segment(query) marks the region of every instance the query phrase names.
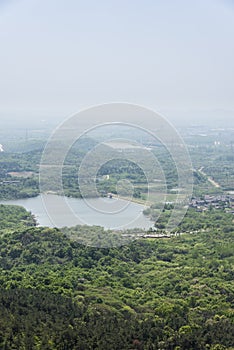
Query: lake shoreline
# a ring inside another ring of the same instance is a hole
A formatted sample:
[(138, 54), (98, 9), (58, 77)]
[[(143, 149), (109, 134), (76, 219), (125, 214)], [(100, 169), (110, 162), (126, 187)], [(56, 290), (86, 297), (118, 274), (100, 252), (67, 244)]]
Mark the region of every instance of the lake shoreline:
[(34, 215), (39, 225), (43, 226), (60, 228), (66, 226), (70, 227), (78, 225), (94, 225), (101, 226), (107, 229), (127, 229), (138, 228), (147, 230), (153, 226), (153, 222), (143, 214), (145, 207), (142, 203), (137, 203), (116, 197), (110, 198), (104, 197), (85, 199), (63, 196), (53, 193), (41, 194), (36, 197), (12, 200), (0, 200), (1, 204), (19, 205), (23, 207)]

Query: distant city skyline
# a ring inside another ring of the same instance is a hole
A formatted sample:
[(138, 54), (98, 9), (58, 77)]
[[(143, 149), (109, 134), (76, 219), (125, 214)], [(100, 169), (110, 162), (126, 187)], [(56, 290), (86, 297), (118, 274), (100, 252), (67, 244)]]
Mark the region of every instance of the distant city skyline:
[(164, 114), (170, 121), (179, 120), (189, 122), (197, 118), (203, 120), (206, 114), (209, 120), (214, 116), (221, 120), (223, 112), (224, 119), (231, 122), (234, 118), (234, 7), (232, 1), (224, 0), (189, 1), (181, 0), (148, 0), (144, 1), (102, 0), (98, 2), (91, 0), (86, 1), (44, 0), (12, 0), (0, 1), (0, 119), (6, 118), (29, 121), (34, 118), (58, 121), (84, 108), (98, 104), (113, 102), (127, 102), (139, 104)]

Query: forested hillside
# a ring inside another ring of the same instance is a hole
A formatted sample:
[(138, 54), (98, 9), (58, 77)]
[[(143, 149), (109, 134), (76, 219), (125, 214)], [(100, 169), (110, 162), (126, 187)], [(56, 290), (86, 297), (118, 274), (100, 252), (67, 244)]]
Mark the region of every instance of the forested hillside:
[[(0, 349), (85, 349), (109, 350), (142, 349), (146, 350), (161, 349), (169, 350), (208, 349), (234, 349), (234, 284), (233, 233), (230, 229), (230, 215), (216, 227), (207, 225), (205, 232), (200, 232), (189, 235), (185, 234), (170, 239), (140, 240), (118, 248), (101, 249), (84, 246), (55, 229), (29, 226), (19, 221), (26, 218), (24, 209), (11, 210), (11, 216), (7, 207), (1, 206), (0, 269)], [(80, 226), (76, 230), (77, 235), (88, 228)]]

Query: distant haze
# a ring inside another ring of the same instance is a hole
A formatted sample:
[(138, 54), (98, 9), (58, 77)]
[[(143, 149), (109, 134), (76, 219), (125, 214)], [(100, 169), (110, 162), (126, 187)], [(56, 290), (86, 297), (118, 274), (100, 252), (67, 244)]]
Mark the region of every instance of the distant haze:
[(177, 0), (172, 1), (166, 0), (102, 0), (98, 1), (56, 0), (0, 0), (0, 127), (8, 126), (13, 127), (16, 123), (44, 125), (55, 124), (64, 118), (82, 109), (93, 105), (115, 101), (135, 103), (151, 108), (165, 115), (169, 120), (178, 124), (203, 123), (234, 124), (234, 7), (232, 1), (220, 0), (199, 0), (195, 1)]

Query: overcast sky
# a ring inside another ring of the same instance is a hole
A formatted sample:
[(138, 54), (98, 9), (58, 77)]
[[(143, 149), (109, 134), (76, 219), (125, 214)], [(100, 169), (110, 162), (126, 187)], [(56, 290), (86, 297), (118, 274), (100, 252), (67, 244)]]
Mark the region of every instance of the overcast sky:
[(213, 110), (217, 109), (234, 111), (234, 6), (232, 0), (66, 0), (0, 0), (0, 116), (13, 115), (17, 117), (42, 115), (53, 118), (70, 115), (82, 108), (106, 102), (121, 101), (136, 103), (164, 112), (175, 114), (180, 111)]

